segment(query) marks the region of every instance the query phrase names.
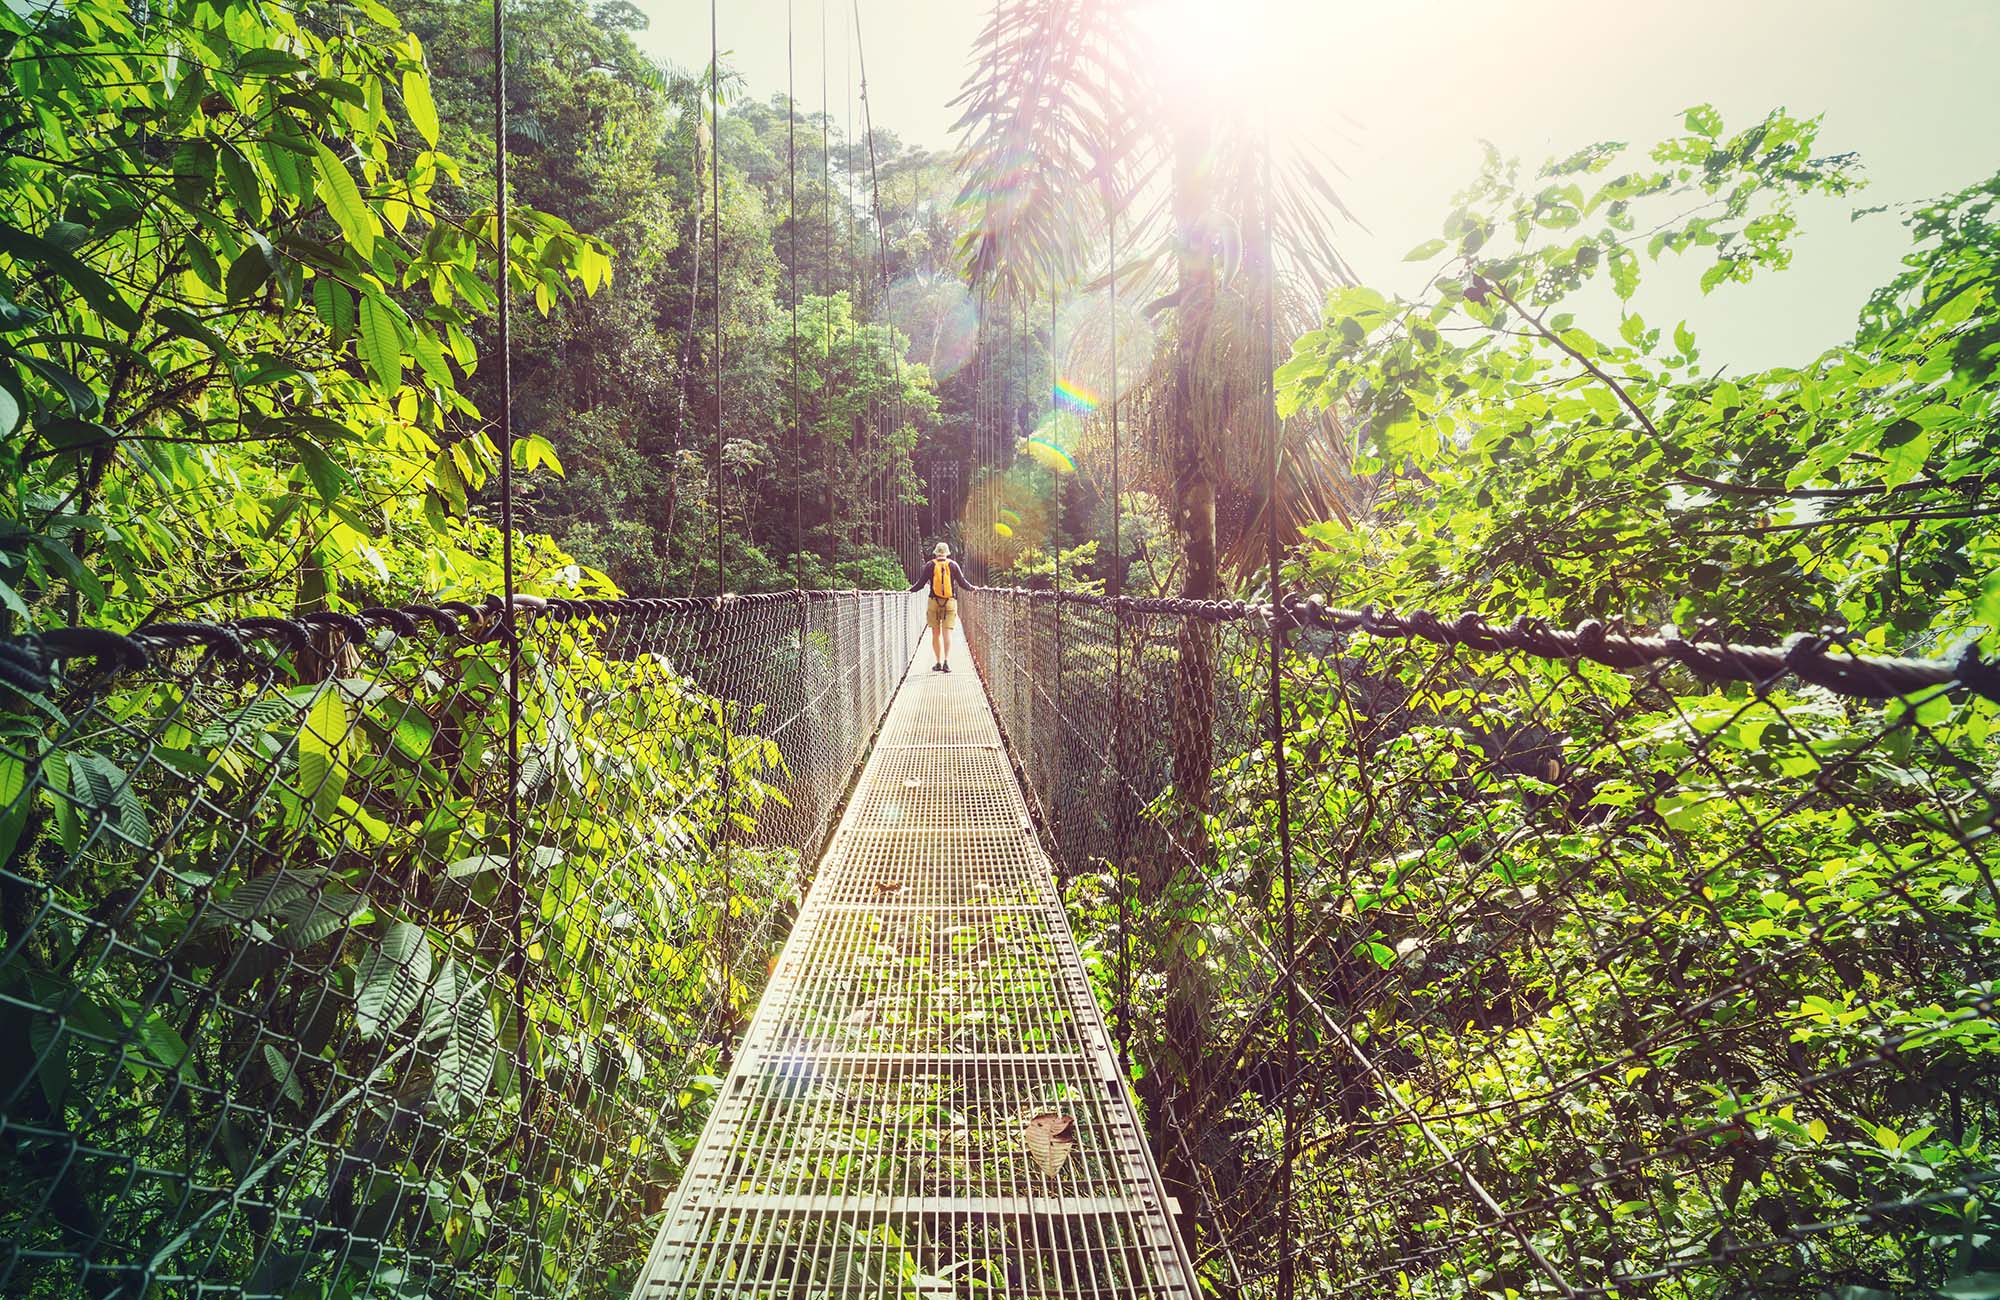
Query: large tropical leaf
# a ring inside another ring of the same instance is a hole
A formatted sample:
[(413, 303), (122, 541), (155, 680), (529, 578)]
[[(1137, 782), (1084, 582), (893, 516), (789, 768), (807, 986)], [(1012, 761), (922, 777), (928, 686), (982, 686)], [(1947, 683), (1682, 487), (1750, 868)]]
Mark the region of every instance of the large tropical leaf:
[(432, 953), (423, 927), (410, 922), (393, 922), (381, 940), (364, 955), (356, 971), (355, 1013), (357, 1026), (364, 1037), (378, 1037), (393, 1032), (415, 1011), (431, 979)]

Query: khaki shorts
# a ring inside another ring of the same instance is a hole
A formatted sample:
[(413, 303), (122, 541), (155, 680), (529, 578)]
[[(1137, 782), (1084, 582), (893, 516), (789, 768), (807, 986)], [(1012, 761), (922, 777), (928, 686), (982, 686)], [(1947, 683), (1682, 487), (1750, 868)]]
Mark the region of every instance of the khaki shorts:
[(950, 631), (956, 628), (958, 620), (958, 613), (955, 599), (941, 600), (934, 596), (927, 599), (927, 625), (930, 629)]

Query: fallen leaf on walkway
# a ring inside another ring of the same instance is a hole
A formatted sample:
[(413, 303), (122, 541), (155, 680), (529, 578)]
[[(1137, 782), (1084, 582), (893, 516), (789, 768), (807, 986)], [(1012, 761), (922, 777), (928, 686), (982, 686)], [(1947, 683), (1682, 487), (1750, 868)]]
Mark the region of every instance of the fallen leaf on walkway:
[(900, 892), (904, 887), (901, 881), (884, 879), (876, 882), (874, 886), (874, 890), (877, 896), (889, 896)]
[(866, 1029), (875, 1024), (878, 1018), (875, 1004), (871, 1001), (859, 1007), (845, 1018), (845, 1023), (850, 1029)]
[(1024, 1126), (1024, 1140), (1032, 1159), (1044, 1175), (1054, 1178), (1059, 1172), (1075, 1147), (1076, 1126), (1073, 1117), (1045, 1111), (1031, 1117)]

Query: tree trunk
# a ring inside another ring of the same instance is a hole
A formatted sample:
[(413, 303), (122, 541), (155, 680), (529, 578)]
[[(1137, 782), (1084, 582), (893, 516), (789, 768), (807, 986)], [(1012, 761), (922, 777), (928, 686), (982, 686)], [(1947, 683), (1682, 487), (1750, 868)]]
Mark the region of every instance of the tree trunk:
[[(1194, 905), (1201, 899), (1213, 856), (1203, 817), (1211, 810), (1214, 761), (1215, 628), (1203, 619), (1187, 617), (1176, 630), (1172, 772), (1179, 809), (1172, 828), (1173, 851), (1143, 884), (1149, 905), (1165, 908), (1165, 999), (1163, 1033), (1167, 1060), (1177, 1067), (1165, 1082), (1154, 1114), (1166, 1193), (1179, 1201), (1182, 1237), (1192, 1243), (1199, 1218), (1201, 1139), (1194, 1122), (1209, 1086), (1206, 975), (1195, 955)], [(1217, 288), (1210, 242), (1205, 233), (1206, 166), (1214, 136), (1206, 122), (1184, 121), (1177, 131), (1173, 202), (1177, 233), (1178, 304), (1176, 310), (1169, 442), (1174, 460), (1174, 518), (1183, 554), (1183, 597), (1208, 601), (1218, 594), (1216, 523), (1217, 454), (1223, 430), (1214, 380), (1204, 365)]]

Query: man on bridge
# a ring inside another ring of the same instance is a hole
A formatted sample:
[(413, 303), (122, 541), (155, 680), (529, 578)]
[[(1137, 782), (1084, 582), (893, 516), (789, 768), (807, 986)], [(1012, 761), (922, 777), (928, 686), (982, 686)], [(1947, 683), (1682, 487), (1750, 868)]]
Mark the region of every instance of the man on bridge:
[(935, 661), (932, 671), (951, 672), (948, 661), (952, 631), (957, 623), (956, 593), (960, 590), (978, 590), (965, 577), (958, 563), (950, 557), (950, 548), (945, 542), (939, 542), (934, 546), (931, 558), (910, 590), (916, 591), (930, 588), (926, 622), (931, 632)]

